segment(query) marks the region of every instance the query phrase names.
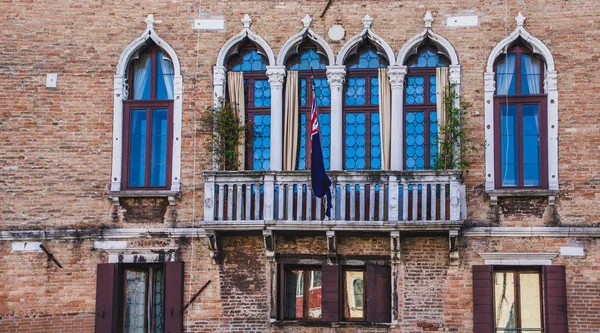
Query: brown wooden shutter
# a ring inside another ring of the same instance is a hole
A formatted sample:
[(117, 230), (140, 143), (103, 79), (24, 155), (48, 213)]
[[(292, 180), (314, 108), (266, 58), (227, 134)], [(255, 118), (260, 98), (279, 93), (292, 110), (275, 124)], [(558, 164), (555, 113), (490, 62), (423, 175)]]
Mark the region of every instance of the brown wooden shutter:
[(164, 333), (179, 333), (183, 331), (183, 262), (166, 262), (165, 265), (165, 310)]
[(277, 318), (280, 320), (284, 320), (285, 312), (285, 265), (281, 263), (278, 266), (278, 283), (277, 287), (278, 295), (277, 302), (278, 309)]
[(493, 289), (494, 284), (493, 271), (493, 266), (487, 265), (475, 265), (472, 267), (473, 283), (473, 333), (494, 333)]
[(116, 332), (116, 319), (117, 299), (117, 283), (118, 269), (117, 264), (99, 264), (97, 268), (96, 307), (95, 330), (96, 333), (109, 333)]
[(388, 266), (381, 266), (367, 265), (366, 268), (366, 308), (367, 312), (366, 317), (367, 322), (383, 322), (387, 323), (391, 322), (391, 268)]
[(543, 269), (544, 293), (544, 328), (546, 333), (567, 333), (568, 331), (566, 292), (566, 283), (565, 266), (544, 266)]
[(336, 322), (340, 321), (340, 306), (341, 308), (340, 299), (340, 273), (338, 265), (322, 265), (322, 321), (327, 322)]

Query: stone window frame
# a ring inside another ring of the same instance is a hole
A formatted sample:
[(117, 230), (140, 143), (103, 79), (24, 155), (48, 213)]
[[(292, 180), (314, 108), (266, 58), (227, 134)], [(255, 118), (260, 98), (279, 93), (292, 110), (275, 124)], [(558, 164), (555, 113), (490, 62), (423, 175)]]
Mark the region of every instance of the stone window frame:
[[(559, 191), (558, 164), (558, 103), (557, 72), (552, 54), (546, 45), (540, 40), (530, 34), (524, 27), (525, 17), (519, 12), (516, 18), (517, 28), (508, 36), (498, 43), (490, 53), (487, 59), (486, 69), (484, 76), (485, 144), (485, 188), (493, 203), (497, 202), (497, 198), (503, 196), (547, 196), (552, 202)], [(525, 41), (532, 50), (533, 54), (538, 56), (545, 61), (544, 83), (543, 81), (544, 92), (547, 96), (546, 110), (547, 114), (547, 149), (547, 189), (504, 188), (498, 191), (496, 181), (496, 170), (494, 129), (496, 125), (494, 119), (494, 97), (496, 85), (495, 79), (494, 64), (498, 57), (504, 54), (505, 50), (519, 40)]]
[[(181, 143), (182, 121), (182, 104), (183, 82), (179, 59), (173, 48), (154, 31), (154, 24), (160, 22), (155, 20), (151, 13), (145, 20), (147, 27), (143, 34), (134, 40), (123, 50), (118, 61), (116, 73), (114, 77), (114, 84), (113, 95), (114, 99), (113, 116), (113, 140), (110, 197), (114, 204), (118, 206), (120, 197), (168, 197), (170, 204), (175, 204), (175, 198), (181, 191)], [(148, 40), (150, 40), (168, 54), (173, 64), (174, 74), (173, 112), (171, 158), (171, 171), (170, 188), (162, 190), (131, 189), (124, 192), (122, 183), (123, 179), (123, 145), (124, 103), (128, 96), (128, 84), (126, 79), (129, 60), (136, 52), (145, 47)]]

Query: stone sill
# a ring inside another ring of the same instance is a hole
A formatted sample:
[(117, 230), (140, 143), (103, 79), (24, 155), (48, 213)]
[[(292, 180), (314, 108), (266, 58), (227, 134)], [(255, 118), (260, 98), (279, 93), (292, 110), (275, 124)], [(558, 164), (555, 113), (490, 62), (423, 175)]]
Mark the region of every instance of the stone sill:
[(378, 323), (356, 322), (332, 322), (310, 321), (300, 321), (288, 320), (284, 321), (278, 320), (271, 322), (272, 326), (281, 328), (290, 327), (319, 327), (342, 328), (365, 328), (369, 329), (378, 328), (383, 328), (387, 329), (396, 327), (396, 325), (391, 323)]
[(499, 190), (490, 190), (486, 191), (491, 200), (491, 205), (497, 205), (498, 197), (548, 197), (548, 205), (554, 205), (555, 199), (559, 192), (558, 190), (538, 189), (503, 189)]
[(330, 230), (337, 231), (383, 232), (395, 231), (416, 232), (440, 232), (454, 230), (460, 230), (464, 224), (464, 220), (454, 221), (399, 221), (391, 222), (387, 221), (383, 222), (367, 221), (340, 221), (336, 220), (316, 221), (266, 221), (261, 220), (257, 221), (202, 221), (200, 225), (202, 228), (219, 231), (254, 230), (297, 231), (326, 231)]
[(181, 193), (176, 191), (164, 190), (146, 190), (134, 191), (130, 190), (128, 191), (112, 191), (108, 193), (109, 200), (116, 206), (120, 206), (120, 198), (167, 198), (169, 202), (169, 205), (176, 205), (176, 199), (180, 197)]

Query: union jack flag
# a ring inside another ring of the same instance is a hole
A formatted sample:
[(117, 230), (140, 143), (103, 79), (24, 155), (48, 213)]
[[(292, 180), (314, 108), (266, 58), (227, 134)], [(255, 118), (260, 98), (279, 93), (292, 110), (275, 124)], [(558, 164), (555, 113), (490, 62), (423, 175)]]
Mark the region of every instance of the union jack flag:
[(327, 175), (325, 170), (323, 153), (320, 140), (319, 129), (315, 84), (313, 75), (312, 80), (312, 97), (311, 116), (310, 120), (311, 126), (311, 181), (314, 195), (319, 198), (327, 197), (326, 210), (326, 216), (331, 218), (332, 198), (330, 187), (331, 185), (331, 180)]

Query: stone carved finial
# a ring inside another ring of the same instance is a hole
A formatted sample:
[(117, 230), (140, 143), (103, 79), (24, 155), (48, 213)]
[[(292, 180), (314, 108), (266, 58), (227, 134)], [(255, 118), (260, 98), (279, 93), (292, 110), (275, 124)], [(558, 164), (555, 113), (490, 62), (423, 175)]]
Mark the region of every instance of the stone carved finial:
[(522, 27), (524, 24), (524, 20), (525, 22), (526, 17), (524, 17), (520, 11), (516, 17), (515, 18), (516, 23), (517, 21), (517, 25), (518, 27)]
[(308, 14), (301, 20), (305, 28), (309, 28), (312, 22), (312, 19)]
[(146, 19), (145, 21), (147, 25), (147, 29), (153, 29), (155, 23), (157, 24), (162, 22), (163, 21), (153, 19), (155, 18), (153, 14), (149, 14)]
[(252, 21), (248, 14), (245, 14), (243, 19), (241, 20), (242, 24), (243, 22), (244, 28), (250, 29), (252, 22)]
[(427, 11), (423, 19), (423, 20), (425, 23), (425, 28), (431, 28), (432, 24), (432, 23), (434, 20), (430, 11)]
[(362, 21), (365, 28), (370, 29), (373, 23), (374, 19), (372, 18), (367, 14), (363, 17)]

